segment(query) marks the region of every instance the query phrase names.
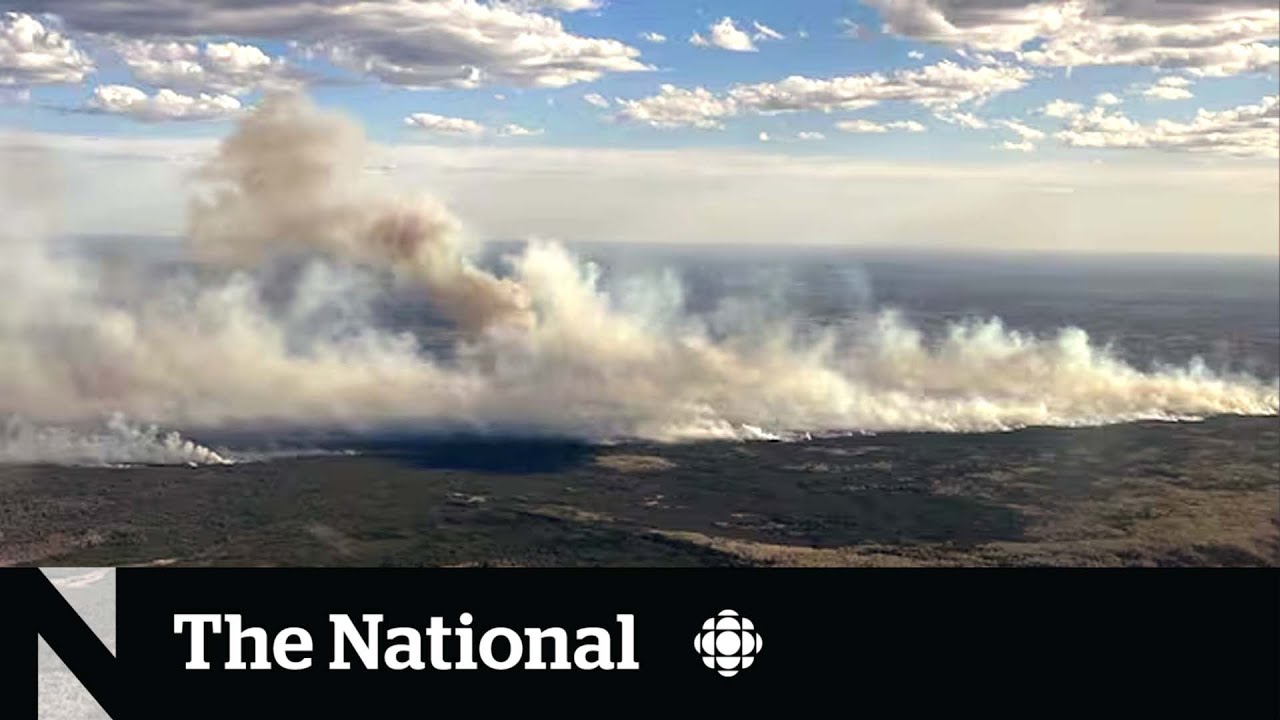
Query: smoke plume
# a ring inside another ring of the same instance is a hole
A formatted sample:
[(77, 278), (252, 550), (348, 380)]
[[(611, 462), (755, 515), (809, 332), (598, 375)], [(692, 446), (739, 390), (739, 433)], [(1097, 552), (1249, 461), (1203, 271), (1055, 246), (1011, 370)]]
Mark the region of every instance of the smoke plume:
[(366, 142), (360, 127), (342, 117), (322, 114), (299, 97), (280, 94), (269, 98), (222, 143), (217, 154), (200, 172), (201, 178), (214, 186), (212, 198), (197, 198), (191, 206), (189, 236), (212, 257), (252, 263), (280, 250), (307, 249), (358, 262), (382, 265), (422, 285), (443, 312), (468, 330), (479, 330), (497, 322), (531, 323), (524, 290), (513, 282), (495, 277), (472, 266), (463, 255), (460, 224), (445, 207), (426, 197), (412, 198), (372, 192), (362, 171), (366, 156)]
[[(460, 223), (438, 202), (380, 190), (363, 170), (366, 140), (353, 122), (319, 111), (298, 97), (275, 97), (246, 118), (199, 173), (200, 191), (191, 203), (187, 271), (155, 279), (134, 268), (62, 250), (49, 219), (57, 216), (55, 179), (32, 191), (41, 175), (15, 155), (6, 182), (0, 241), (0, 418), (11, 418), (0, 436), (0, 462), (223, 462), (223, 455), (149, 427), (181, 428), (189, 435), (217, 428), (383, 428), (566, 435), (591, 440), (632, 437), (664, 440), (777, 437), (808, 433), (899, 430), (990, 431), (1037, 425), (1070, 426), (1225, 414), (1275, 415), (1280, 404), (1277, 381), (1215, 374), (1201, 364), (1144, 370), (1128, 365), (1075, 328), (1040, 337), (1011, 331), (994, 319), (955, 324), (940, 337), (928, 337), (891, 312), (858, 318), (814, 338), (781, 321), (728, 323), (681, 311), (680, 289), (660, 283), (624, 298), (602, 288), (597, 269), (553, 242), (531, 241), (496, 275), (472, 262)], [(419, 333), (382, 323), (372, 308), (386, 294), (387, 277), (415, 291), (462, 332), (447, 351), (432, 348)], [(287, 287), (267, 270), (281, 256), (306, 259)]]

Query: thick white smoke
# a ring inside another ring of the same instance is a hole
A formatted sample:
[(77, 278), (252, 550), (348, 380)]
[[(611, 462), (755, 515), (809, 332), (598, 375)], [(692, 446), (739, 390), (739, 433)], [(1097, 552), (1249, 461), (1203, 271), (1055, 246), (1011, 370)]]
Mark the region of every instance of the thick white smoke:
[(235, 262), (253, 262), (283, 249), (310, 249), (343, 259), (384, 265), (424, 287), (441, 311), (471, 331), (499, 322), (529, 323), (531, 319), (522, 287), (478, 270), (464, 257), (459, 224), (449, 211), (429, 197), (410, 198), (371, 191), (362, 172), (366, 156), (366, 142), (360, 127), (337, 115), (323, 115), (296, 96), (271, 96), (221, 144), (217, 156), (202, 169), (201, 177), (215, 185), (212, 197), (196, 199), (191, 209), (189, 236), (212, 256)]
[[(1042, 338), (1011, 332), (994, 320), (955, 325), (941, 337), (927, 338), (891, 313), (855, 321), (822, 337), (802, 340), (783, 323), (748, 324), (731, 331), (679, 311), (678, 289), (656, 284), (646, 297), (612, 298), (600, 288), (595, 270), (555, 243), (531, 241), (499, 277), (470, 262), (457, 221), (437, 203), (377, 192), (362, 171), (364, 141), (358, 127), (294, 97), (273, 99), (245, 120), (203, 170), (204, 193), (193, 201), (190, 232), (195, 262), (215, 261), (222, 270), (147, 283), (123, 300), (102, 293), (121, 269), (56, 252), (42, 213), (8, 213), (0, 234), (0, 415), (23, 418), (0, 438), (0, 461), (128, 461), (103, 449), (116, 439), (121, 449), (140, 445), (120, 424), (77, 445), (70, 436), (12, 428), (78, 426), (121, 412), (135, 422), (190, 429), (264, 427), (397, 427), (556, 434), (592, 439), (630, 437), (675, 440), (871, 430), (987, 431), (1038, 425), (1065, 426), (1225, 414), (1275, 415), (1280, 404), (1277, 381), (1215, 375), (1200, 365), (1145, 372), (1126, 364), (1073, 328)], [(388, 330), (375, 320), (370, 304), (382, 290), (379, 272), (409, 283), (464, 332), (450, 353), (433, 356), (413, 334)], [(273, 257), (302, 253), (312, 259), (283, 302), (256, 268)], [(145, 431), (136, 462), (159, 458), (218, 462), (218, 455)], [(5, 199), (17, 209), (37, 206), (10, 187)]]

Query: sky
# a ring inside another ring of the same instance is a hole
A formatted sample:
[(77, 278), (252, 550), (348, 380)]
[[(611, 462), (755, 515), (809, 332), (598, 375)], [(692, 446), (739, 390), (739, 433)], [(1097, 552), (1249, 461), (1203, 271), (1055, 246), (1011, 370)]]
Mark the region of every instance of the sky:
[(451, 203), (481, 240), (546, 236), (566, 240), (709, 243), (816, 243), (1019, 251), (1278, 253), (1280, 11), (1273, 0), (1065, 0), (807, 0), (796, 2), (655, 0), (259, 0), (0, 0), (0, 145), (12, 152), (44, 152), (60, 179), (61, 229), (72, 233), (181, 234), (189, 173), (266, 93), (304, 89), (318, 104), (356, 117), (374, 144), (367, 166), (371, 178), (404, 192), (428, 192)]

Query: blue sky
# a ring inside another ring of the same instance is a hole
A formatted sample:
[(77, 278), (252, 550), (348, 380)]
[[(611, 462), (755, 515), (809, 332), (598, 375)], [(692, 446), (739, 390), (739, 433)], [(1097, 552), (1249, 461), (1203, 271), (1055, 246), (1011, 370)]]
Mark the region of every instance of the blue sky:
[[(1269, 174), (1280, 151), (1276, 95), (1280, 12), (1271, 0), (1183, 3), (1131, 0), (1046, 2), (998, 0), (613, 1), (603, 0), (379, 0), (372, 2), (265, 0), (255, 5), (227, 0), (151, 0), (126, 6), (107, 0), (1, 0), (0, 128), (56, 138), (94, 137), (112, 141), (203, 141), (221, 137), (270, 90), (301, 87), (319, 104), (357, 117), (373, 140), (386, 146), (523, 153), (521, 163), (543, 150), (594, 149), (598, 160), (618, 151), (737, 152), (831, 163), (905, 163), (934, 168), (994, 166), (1018, 168), (1085, 168), (1131, 166)], [(1193, 192), (1198, 181), (1188, 173), (1184, 191)]]
[[(305, 74), (317, 101), (360, 116), (373, 138), (387, 142), (497, 142), (493, 137), (439, 137), (404, 127), (403, 118), (417, 112), (469, 119), (493, 128), (512, 122), (541, 134), (501, 140), (531, 145), (627, 147), (758, 146), (766, 132), (776, 151), (793, 153), (838, 152), (874, 157), (982, 159), (998, 153), (1000, 143), (1018, 137), (1006, 128), (965, 129), (939, 120), (935, 111), (910, 101), (888, 100), (866, 108), (792, 112), (774, 115), (741, 113), (712, 130), (683, 127), (660, 128), (618, 120), (614, 112), (585, 103), (584, 94), (633, 100), (654, 96), (663, 83), (721, 93), (736, 85), (774, 82), (795, 74), (815, 79), (894, 73), (951, 61), (970, 69), (991, 62), (1026, 68), (1032, 75), (1014, 91), (994, 93), (959, 108), (987, 121), (1013, 119), (1051, 135), (1065, 123), (1035, 114), (1049, 101), (1060, 98), (1089, 107), (1099, 93), (1110, 92), (1125, 100), (1113, 111), (1141, 124), (1163, 119), (1187, 123), (1200, 108), (1217, 111), (1254, 104), (1277, 90), (1273, 63), (1203, 78), (1194, 66), (1113, 63), (1067, 67), (1021, 62), (1016, 52), (988, 52), (992, 57), (980, 62), (960, 55), (980, 52), (961, 40), (943, 42), (893, 31), (881, 9), (860, 2), (820, 0), (784, 4), (764, 1), (691, 3), (678, 0), (611, 2), (571, 13), (544, 8), (512, 10), (554, 19), (572, 36), (615, 39), (638, 52), (637, 60), (651, 69), (603, 73), (596, 79), (554, 88), (524, 86), (498, 78), (468, 89), (408, 89), (291, 49), (291, 37), (243, 35), (174, 36), (186, 41), (250, 43)], [(150, 93), (160, 88), (139, 79), (112, 49), (110, 40), (120, 34), (77, 32), (77, 14), (39, 18), (51, 29), (58, 28), (90, 56), (96, 69), (77, 83), (30, 83), (25, 102), (7, 102), (0, 113), (4, 125), (60, 133), (193, 136), (222, 134), (231, 117), (193, 122), (139, 122), (133, 116), (82, 112), (96, 85), (129, 85)], [(754, 53), (695, 46), (688, 39), (726, 18), (750, 36), (757, 21), (784, 37), (756, 40)], [(1155, 100), (1141, 96), (1141, 90), (1167, 74), (1194, 79), (1188, 98)], [(925, 133), (882, 132), (848, 133), (835, 129), (835, 123), (852, 118), (882, 124), (910, 120), (926, 126)], [(1170, 19), (1168, 29), (1203, 26), (1204, 17)], [(1266, 35), (1268, 13), (1263, 4), (1246, 15), (1262, 19), (1260, 33)], [(1060, 153), (1064, 148), (1051, 141), (1036, 144), (1036, 153)], [(822, 133), (822, 141), (795, 142), (798, 133)], [(66, 10), (57, 3), (33, 2), (30, 9)], [(667, 39), (659, 44), (641, 39), (641, 33), (659, 33)], [(262, 94), (256, 88), (240, 97), (247, 107)], [(1045, 40), (1033, 37), (1021, 49), (1043, 46)], [(1273, 36), (1254, 43), (1275, 51)], [(1127, 22), (1122, 18), (1101, 18), (1109, 27)], [(1246, 12), (1222, 13), (1224, 23)], [(1132, 24), (1150, 23), (1150, 18), (1137, 17)]]

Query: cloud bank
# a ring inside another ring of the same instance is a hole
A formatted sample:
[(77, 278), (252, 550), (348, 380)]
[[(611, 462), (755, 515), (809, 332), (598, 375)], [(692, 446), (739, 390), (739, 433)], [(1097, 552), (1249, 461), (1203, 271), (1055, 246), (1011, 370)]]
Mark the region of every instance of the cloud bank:
[(1077, 112), (1071, 119), (1067, 128), (1057, 133), (1056, 137), (1069, 146), (1093, 148), (1153, 148), (1163, 150), (1245, 157), (1280, 157), (1280, 96), (1263, 97), (1259, 103), (1219, 111), (1199, 110), (1189, 122), (1159, 120), (1152, 124), (1142, 124), (1118, 112), (1110, 112), (1100, 106), (1086, 112)]
[(880, 12), (887, 32), (924, 41), (1012, 54), (1022, 61), (1043, 66), (1133, 65), (1183, 69), (1206, 76), (1224, 76), (1247, 72), (1275, 72), (1280, 63), (1280, 50), (1275, 43), (1280, 32), (1280, 11), (1271, 0), (1233, 0), (1229, 2), (1163, 2), (1159, 0), (1067, 0), (1063, 2), (1034, 0), (865, 0)]
[(1020, 89), (1032, 78), (1026, 69), (1010, 66), (965, 67), (948, 60), (930, 66), (896, 71), (890, 74), (875, 73), (822, 79), (793, 76), (774, 82), (735, 85), (720, 95), (701, 87), (685, 89), (664, 83), (657, 95), (633, 100), (621, 100), (617, 119), (660, 127), (720, 128), (724, 119), (743, 114), (771, 114), (812, 111), (826, 112), (863, 109), (887, 101), (910, 102), (935, 111), (953, 111), (963, 105), (980, 103), (995, 95)]
[(57, 14), (71, 28), (81, 32), (138, 39), (186, 42), (214, 35), (287, 40), (342, 67), (392, 85), (414, 88), (471, 88), (498, 83), (532, 87), (558, 87), (595, 80), (607, 73), (648, 70), (637, 49), (616, 40), (580, 36), (566, 30), (559, 19), (538, 10), (583, 10), (592, 6), (579, 0), (550, 3), (481, 3), (474, 0), (387, 0), (383, 2), (348, 2), (344, 0), (265, 0), (249, 3), (226, 0), (164, 0), (128, 5), (111, 0), (14, 0), (9, 6), (31, 12)]

